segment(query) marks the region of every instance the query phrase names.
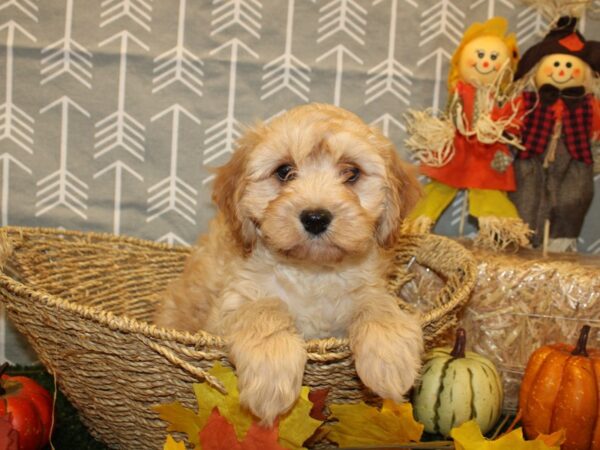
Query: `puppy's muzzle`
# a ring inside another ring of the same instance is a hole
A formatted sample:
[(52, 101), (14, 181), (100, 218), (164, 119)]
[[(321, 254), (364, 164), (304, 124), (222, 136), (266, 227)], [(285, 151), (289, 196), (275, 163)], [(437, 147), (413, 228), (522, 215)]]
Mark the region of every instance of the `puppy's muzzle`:
[(315, 210), (304, 210), (300, 215), (300, 220), (303, 225), (304, 229), (309, 233), (316, 236), (326, 231), (328, 227), (331, 222), (333, 217), (330, 211), (322, 209)]

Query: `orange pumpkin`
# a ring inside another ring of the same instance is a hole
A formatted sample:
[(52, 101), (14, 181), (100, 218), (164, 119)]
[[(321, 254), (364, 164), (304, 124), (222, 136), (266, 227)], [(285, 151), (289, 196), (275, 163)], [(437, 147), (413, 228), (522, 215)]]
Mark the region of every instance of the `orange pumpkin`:
[(561, 450), (600, 450), (600, 349), (586, 348), (590, 327), (586, 325), (582, 329), (576, 347), (561, 343), (544, 346), (536, 350), (529, 359), (520, 390), (519, 406), (522, 416), (522, 424), (527, 437), (532, 439), (541, 433), (548, 434), (564, 428), (566, 432), (566, 440)]

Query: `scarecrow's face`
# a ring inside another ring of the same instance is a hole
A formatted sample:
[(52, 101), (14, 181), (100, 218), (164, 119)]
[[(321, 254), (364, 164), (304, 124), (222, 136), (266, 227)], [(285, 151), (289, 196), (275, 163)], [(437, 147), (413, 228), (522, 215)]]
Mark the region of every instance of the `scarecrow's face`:
[(560, 89), (571, 87), (583, 86), (586, 80), (587, 68), (587, 64), (579, 58), (571, 55), (563, 54), (552, 54), (543, 58), (540, 63), (535, 75), (535, 84), (539, 87), (545, 84), (550, 84), (555, 86)]
[(493, 36), (482, 36), (474, 39), (465, 45), (459, 59), (459, 72), (462, 80), (477, 85), (489, 85), (497, 78), (500, 71), (509, 57), (509, 51), (506, 45), (500, 38)]

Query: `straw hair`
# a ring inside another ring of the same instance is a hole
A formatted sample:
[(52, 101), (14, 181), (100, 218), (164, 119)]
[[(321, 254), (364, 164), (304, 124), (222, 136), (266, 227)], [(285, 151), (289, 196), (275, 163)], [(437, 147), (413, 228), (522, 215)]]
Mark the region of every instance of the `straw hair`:
[(473, 23), (465, 32), (461, 41), (455, 51), (451, 59), (448, 80), (448, 88), (449, 92), (453, 92), (457, 83), (460, 79), (459, 66), (460, 57), (464, 48), (468, 43), (477, 38), (487, 36), (494, 36), (500, 38), (505, 44), (509, 50), (510, 71), (514, 74), (518, 59), (518, 51), (516, 35), (512, 33), (505, 35), (508, 28), (508, 22), (503, 17), (494, 17), (483, 23)]
[(593, 7), (593, 0), (523, 0), (523, 3), (529, 6), (536, 8), (544, 17), (550, 21), (550, 29), (554, 26), (561, 16), (582, 17), (586, 9)]
[(479, 232), (474, 243), (476, 247), (496, 251), (508, 251), (506, 250), (516, 251), (521, 247), (527, 247), (529, 244), (529, 238), (532, 232), (526, 223), (520, 218), (516, 218), (489, 216), (479, 217)]
[[(79, 411), (83, 421), (94, 436), (114, 448), (161, 449), (167, 426), (152, 409), (153, 405), (178, 401), (191, 408), (196, 408), (191, 382), (205, 381), (217, 389), (224, 391), (220, 382), (207, 373), (216, 361), (228, 366), (225, 342), (219, 337), (200, 331), (195, 334), (158, 328), (149, 322), (168, 282), (180, 273), (189, 250), (127, 237), (49, 229), (8, 227), (0, 232), (0, 259), (6, 263), (0, 277), (0, 297), (17, 329), (26, 336), (44, 365), (54, 374), (61, 389)], [(435, 297), (435, 307), (420, 315), (427, 347), (437, 345), (444, 333), (456, 325), (457, 315), (467, 301), (475, 283), (476, 267), (471, 254), (460, 245), (446, 238), (432, 235), (402, 237), (395, 251), (394, 264), (389, 273), (389, 290), (396, 293), (413, 277), (406, 268), (413, 260), (443, 276), (445, 284)], [(307, 341), (308, 358), (303, 383), (314, 389), (329, 389), (328, 401), (338, 403), (376, 400), (361, 384), (356, 374), (347, 339), (332, 339)], [(399, 299), (399, 307), (413, 308)]]
[(441, 167), (445, 165), (453, 159), (455, 153), (454, 140), (456, 130), (452, 122), (451, 118), (444, 114), (435, 115), (434, 111), (430, 108), (423, 111), (410, 110), (405, 114), (405, 118), (408, 138), (404, 142), (406, 146), (421, 163), (431, 167)]

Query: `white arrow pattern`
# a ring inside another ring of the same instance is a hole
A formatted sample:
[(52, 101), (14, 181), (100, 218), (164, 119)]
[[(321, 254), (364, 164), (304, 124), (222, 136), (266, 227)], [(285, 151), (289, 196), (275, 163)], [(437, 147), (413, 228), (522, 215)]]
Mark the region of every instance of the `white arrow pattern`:
[(115, 176), (114, 203), (113, 212), (113, 226), (112, 231), (115, 235), (119, 235), (121, 230), (121, 208), (123, 196), (123, 182), (124, 174), (129, 174), (141, 182), (143, 182), (143, 177), (132, 169), (120, 159), (99, 171), (94, 176), (94, 180), (114, 170)]
[[(387, 58), (382, 62), (368, 71), (368, 74), (365, 105), (378, 99), (387, 93), (392, 94), (407, 106), (410, 104), (409, 98), (411, 93), (410, 88), (412, 84), (411, 78), (413, 75), (412, 71), (395, 59), (395, 47), (397, 39), (396, 35), (398, 15), (398, 0), (391, 0), (390, 28), (388, 42), (388, 51)], [(374, 5), (380, 4), (381, 0), (375, 0)]]
[(440, 47), (429, 55), (421, 59), (416, 63), (420, 67), (432, 59), (434, 62), (434, 75), (435, 85), (433, 93), (432, 106), (434, 111), (440, 110), (441, 95), (442, 87), (446, 85), (442, 75), (445, 63), (451, 59), (451, 54), (444, 49)]
[(189, 184), (180, 179), (177, 174), (178, 166), (180, 118), (183, 115), (200, 126), (200, 120), (184, 108), (178, 104), (176, 104), (151, 118), (152, 122), (157, 120), (170, 114), (172, 115), (171, 132), (171, 152), (169, 176), (159, 182), (148, 189), (148, 215), (147, 222), (150, 222), (170, 211), (173, 211), (191, 223), (196, 224), (195, 218), (197, 202), (196, 198), (198, 191)]
[(341, 96), (343, 80), (344, 66), (344, 55), (348, 56), (358, 64), (362, 65), (363, 61), (357, 56), (345, 47), (344, 45), (340, 44), (330, 50), (317, 58), (316, 62), (320, 62), (331, 56), (335, 56), (335, 80), (333, 100), (333, 104), (337, 106), (341, 106)]
[(87, 49), (72, 38), (73, 12), (73, 4), (74, 0), (66, 0), (65, 28), (64, 35), (62, 38), (46, 47), (41, 51), (42, 55), (41, 65), (42, 85), (58, 77), (63, 74), (68, 74), (85, 86), (91, 89), (92, 69), (92, 54)]
[(179, 0), (179, 6), (177, 36), (176, 46), (155, 58), (155, 62), (153, 84), (155, 85), (152, 92), (155, 93), (176, 82), (180, 82), (187, 87), (198, 96), (202, 96), (202, 90), (203, 83), (201, 78), (204, 74), (202, 68), (203, 62), (189, 50), (185, 47), (184, 43), (186, 8), (186, 0)]
[(355, 0), (332, 0), (320, 8), (319, 25), (318, 32), (319, 36), (317, 42), (319, 43), (329, 38), (337, 33), (343, 33), (350, 37), (355, 41), (361, 45), (365, 44), (365, 39), (367, 20), (367, 10)]
[(389, 138), (390, 136), (391, 127), (394, 126), (401, 130), (405, 132), (406, 128), (404, 124), (390, 114), (389, 113), (385, 113), (379, 117), (372, 122), (371, 121), (371, 125), (378, 127), (382, 132), (385, 136)]
[(120, 41), (120, 58), (118, 84), (117, 110), (96, 123), (97, 130), (95, 134), (96, 142), (94, 146), (96, 151), (93, 157), (97, 158), (118, 148), (122, 148), (141, 161), (144, 161), (145, 126), (125, 111), (127, 64), (127, 57), (128, 45), (130, 40), (135, 43), (144, 50), (148, 51), (149, 47), (125, 30), (98, 44), (102, 47), (118, 40)]
[(5, 97), (4, 103), (0, 105), (0, 141), (6, 139), (12, 141), (22, 149), (29, 153), (33, 153), (33, 149), (34, 119), (14, 103), (13, 95), (15, 71), (14, 66), (14, 43), (17, 30), (31, 41), (36, 42), (36, 38), (26, 30), (12, 20), (0, 26), (0, 34), (3, 30), (7, 30), (6, 49), (6, 74)]
[(586, 251), (590, 253), (599, 254), (600, 254), (600, 239), (597, 239), (597, 240), (587, 247)]
[(433, 40), (441, 36), (450, 40), (454, 45), (458, 45), (463, 33), (464, 21), (467, 15), (449, 0), (441, 0), (428, 9), (421, 14), (422, 20), (421, 25), (422, 29), (420, 33), (421, 38), (419, 44), (420, 47), (424, 46)]
[(541, 12), (533, 6), (530, 6), (518, 13), (517, 18), (517, 39), (522, 47), (526, 42), (533, 43), (538, 42), (546, 32), (548, 25)]
[(493, 17), (497, 15), (496, 8), (497, 3), (499, 3), (510, 9), (514, 9), (514, 4), (509, 0), (477, 0), (470, 5), (470, 9), (473, 10), (478, 8), (483, 5), (486, 6), (487, 11), (486, 16), (488, 19)]
[(5, 153), (0, 156), (0, 162), (2, 166), (2, 190), (0, 204), (2, 211), (1, 216), (2, 226), (7, 226), (9, 223), (8, 217), (10, 189), (10, 165), (13, 164), (31, 176), (32, 171), (26, 166), (18, 160), (8, 153)]
[(85, 212), (87, 208), (86, 202), (88, 198), (87, 192), (89, 188), (87, 184), (72, 173), (67, 167), (69, 123), (69, 107), (89, 118), (91, 114), (66, 96), (63, 96), (40, 111), (41, 115), (60, 105), (61, 117), (61, 123), (59, 169), (37, 182), (38, 191), (36, 197), (41, 197), (36, 204), (36, 218), (47, 213), (58, 206), (63, 205), (86, 221), (87, 219)]
[(157, 239), (156, 242), (161, 243), (167, 244), (171, 246), (184, 246), (188, 247), (190, 246), (189, 242), (186, 241), (173, 232), (170, 232), (166, 234)]
[(146, 0), (105, 0), (101, 2), (102, 11), (100, 15), (101, 19), (100, 27), (102, 28), (122, 18), (129, 18), (140, 26), (146, 31), (150, 31), (150, 23), (152, 19), (152, 6), (150, 1)]
[[(237, 65), (241, 48), (257, 60), (259, 55), (237, 38), (234, 38), (221, 46), (211, 51), (212, 56), (227, 48), (231, 47), (229, 83), (226, 114), (225, 118), (205, 130), (206, 138), (204, 142), (205, 147), (203, 152), (204, 156), (203, 164), (208, 165), (212, 164), (221, 157), (233, 153), (235, 142), (241, 135), (242, 131), (242, 126), (235, 116), (235, 101), (237, 78)], [(208, 177), (203, 180), (204, 184), (210, 181), (212, 177)]]
[(9, 0), (0, 4), (0, 12), (12, 6), (20, 11), (33, 21), (38, 22), (38, 18), (39, 8), (37, 4), (34, 0)]
[(263, 75), (263, 83), (262, 90), (267, 91), (261, 96), (261, 100), (264, 100), (286, 88), (290, 90), (304, 101), (308, 101), (308, 98), (310, 78), (309, 74), (311, 70), (309, 66), (301, 61), (293, 55), (292, 49), (294, 14), (295, 0), (288, 0), (285, 42), (285, 49), (283, 54), (265, 65), (263, 69), (267, 72)]
[(257, 0), (213, 0), (212, 2), (216, 7), (212, 12), (213, 18), (211, 24), (214, 28), (210, 36), (215, 35), (233, 26), (238, 25), (243, 29), (256, 38), (260, 38), (260, 34), (262, 15), (262, 4)]

